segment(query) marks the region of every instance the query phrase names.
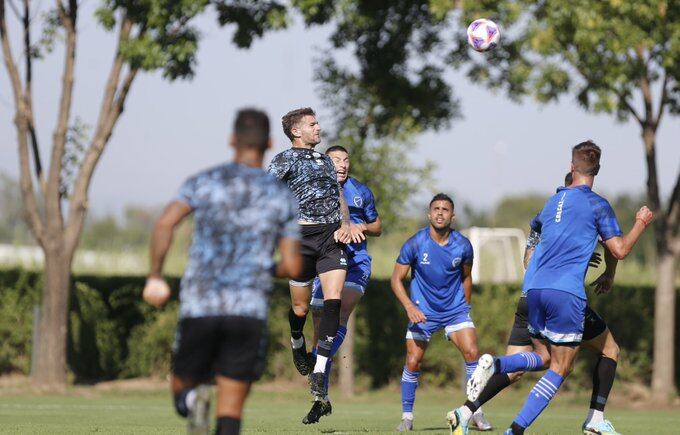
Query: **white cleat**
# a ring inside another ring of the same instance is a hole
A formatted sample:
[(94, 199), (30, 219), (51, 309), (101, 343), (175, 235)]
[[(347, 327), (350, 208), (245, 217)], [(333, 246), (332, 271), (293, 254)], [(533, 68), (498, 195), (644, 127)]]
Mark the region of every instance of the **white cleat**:
[(473, 414), (471, 419), (472, 425), (476, 427), (480, 431), (490, 431), (494, 428), (486, 418), (481, 407)]
[(494, 360), (492, 356), (488, 354), (484, 354), (478, 359), (478, 364), (467, 383), (467, 396), (469, 401), (473, 402), (477, 400), (482, 390), (484, 389), (490, 378), (494, 373)]
[(200, 384), (194, 390), (196, 395), (193, 405), (189, 411), (187, 428), (190, 435), (205, 435), (209, 434), (210, 424), (210, 407), (211, 387), (208, 385)]

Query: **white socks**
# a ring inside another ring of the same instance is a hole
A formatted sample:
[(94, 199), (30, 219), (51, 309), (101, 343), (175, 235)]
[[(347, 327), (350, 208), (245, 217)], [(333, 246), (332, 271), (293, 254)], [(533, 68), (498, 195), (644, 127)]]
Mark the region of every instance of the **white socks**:
[(471, 410), (466, 406), (463, 406), (459, 408), (459, 411), (461, 415), (461, 417), (465, 422), (469, 421), (473, 414)]
[(303, 337), (301, 337), (297, 339), (291, 338), (292, 347), (295, 349), (298, 349), (303, 346), (305, 342)]
[(193, 409), (196, 399), (196, 393), (195, 389), (192, 389), (186, 394), (185, 399), (185, 403), (187, 407), (187, 409)]
[(407, 419), (412, 421), (414, 417), (413, 414), (413, 412), (403, 412), (402, 415), (402, 420), (405, 419)]
[(589, 409), (588, 415), (587, 415), (586, 419), (586, 423), (592, 423), (596, 424), (604, 421), (604, 413), (605, 412), (592, 409)]
[(315, 365), (313, 371), (315, 373), (321, 373), (325, 372), (326, 364), (328, 360), (328, 358), (317, 354), (316, 359)]

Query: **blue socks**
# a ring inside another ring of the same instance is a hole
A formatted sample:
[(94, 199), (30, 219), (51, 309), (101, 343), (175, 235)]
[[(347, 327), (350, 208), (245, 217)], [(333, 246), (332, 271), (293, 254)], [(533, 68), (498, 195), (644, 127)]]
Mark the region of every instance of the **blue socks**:
[(478, 360), (473, 362), (465, 362), (466, 378), (466, 380), (469, 380), (472, 374), (476, 368), (478, 364)]
[(541, 413), (548, 405), (550, 401), (555, 395), (563, 382), (564, 378), (552, 370), (548, 370), (545, 375), (541, 378), (531, 391), (523, 407), (513, 422), (523, 428), (527, 428)]
[(338, 329), (331, 348), (331, 352), (326, 365), (324, 381), (326, 391), (328, 391), (329, 382), (332, 365), (332, 358), (336, 355), (346, 336), (347, 330), (346, 326), (339, 325)]
[(538, 371), (542, 370), (543, 362), (539, 354), (532, 352), (522, 352), (517, 354), (506, 356), (497, 357), (494, 362), (495, 366), (495, 373), (512, 373), (522, 371)]
[(405, 366), (402, 375), (401, 385), (402, 397), (402, 411), (405, 413), (412, 413), (415, 399), (416, 391), (418, 384), (418, 379), (420, 375), (420, 372), (411, 372)]

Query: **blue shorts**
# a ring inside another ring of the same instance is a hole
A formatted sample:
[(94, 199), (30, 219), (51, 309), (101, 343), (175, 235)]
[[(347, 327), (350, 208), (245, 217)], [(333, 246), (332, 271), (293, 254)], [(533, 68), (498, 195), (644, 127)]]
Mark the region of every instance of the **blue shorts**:
[(582, 342), (587, 301), (568, 292), (551, 289), (535, 289), (529, 291), (527, 296), (528, 308), (528, 328), (531, 335), (537, 338), (543, 338), (556, 345), (576, 345)]
[[(349, 288), (358, 292), (362, 295), (364, 294), (371, 275), (371, 258), (367, 257), (356, 263), (353, 263), (348, 266), (344, 287), (342, 288)], [(324, 297), (320, 281), (318, 277), (314, 278), (311, 302), (312, 308), (323, 308)]]
[(448, 339), (451, 333), (464, 329), (475, 327), (468, 310), (460, 312), (434, 320), (429, 318), (426, 322), (416, 324), (409, 322), (405, 338), (420, 341), (429, 342), (432, 334), (443, 328), (445, 337)]

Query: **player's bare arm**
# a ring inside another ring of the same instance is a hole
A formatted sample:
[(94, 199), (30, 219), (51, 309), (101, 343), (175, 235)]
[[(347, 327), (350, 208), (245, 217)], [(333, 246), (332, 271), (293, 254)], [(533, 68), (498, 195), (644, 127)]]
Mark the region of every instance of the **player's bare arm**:
[(644, 205), (636, 214), (634, 226), (629, 233), (623, 236), (613, 237), (605, 241), (606, 246), (616, 259), (623, 260), (628, 255), (643, 232), (653, 219), (653, 213)]
[(300, 240), (289, 238), (283, 238), (279, 240), (278, 248), (280, 256), (280, 261), (276, 264), (275, 271), (275, 276), (278, 278), (290, 278), (299, 275), (302, 271), (303, 264), (302, 257), (300, 253)]
[(170, 290), (161, 276), (164, 260), (171, 245), (175, 229), (179, 224), (186, 217), (192, 212), (192, 208), (187, 204), (181, 201), (173, 201), (167, 205), (162, 214), (155, 224), (151, 240), (151, 266), (149, 275), (143, 293), (143, 297), (146, 302), (157, 307), (159, 307), (166, 303), (170, 296)]
[(591, 284), (594, 288), (596, 294), (605, 294), (609, 292), (613, 286), (618, 260), (605, 246), (604, 255), (605, 267), (605, 271)]
[(416, 307), (410, 299), (404, 286), (403, 281), (407, 276), (411, 266), (396, 263), (394, 269), (391, 279), (391, 288), (397, 298), (405, 309), (409, 320), (414, 323), (421, 323), (427, 320), (422, 311)]
[(472, 271), (473, 263), (462, 264), (462, 270), (463, 286), (465, 299), (468, 304), (471, 304), (471, 299), (473, 286), (472, 277)]
[(339, 195), (340, 207), (342, 214), (342, 220), (341, 227), (336, 232), (335, 236), (337, 241), (344, 243), (359, 243), (366, 238), (361, 224), (351, 224), (350, 218), (349, 209), (345, 199), (343, 190), (341, 186), (339, 186)]
[(363, 233), (368, 236), (377, 237), (381, 235), (382, 231), (382, 223), (379, 217), (373, 222), (360, 224), (363, 226)]

